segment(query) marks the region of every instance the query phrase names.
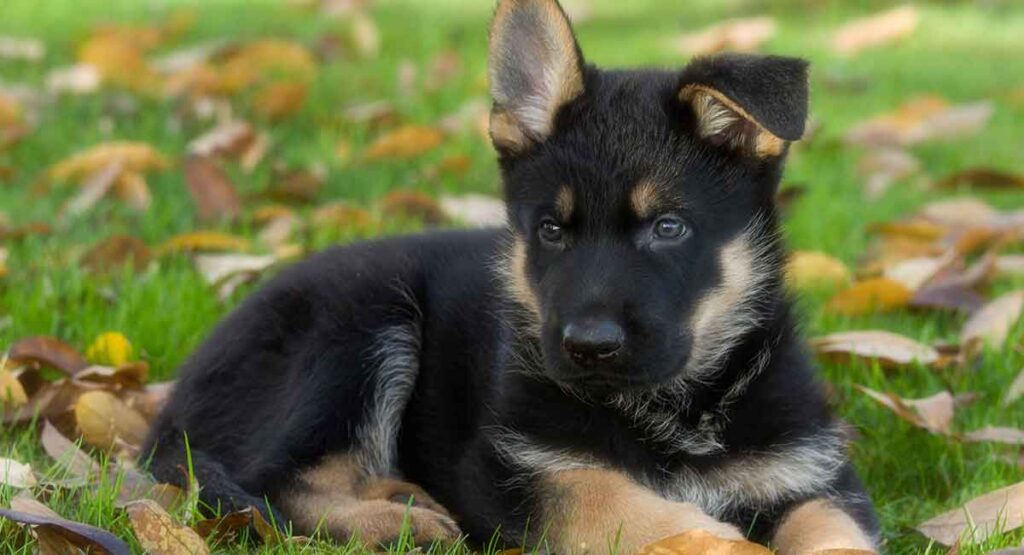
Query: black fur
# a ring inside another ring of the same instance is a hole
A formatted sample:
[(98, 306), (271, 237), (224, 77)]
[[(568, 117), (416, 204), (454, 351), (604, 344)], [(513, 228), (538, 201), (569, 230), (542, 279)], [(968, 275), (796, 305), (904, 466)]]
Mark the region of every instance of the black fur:
[[(357, 431), (374, 407), (379, 369), (388, 356), (387, 329), (410, 330), (418, 343), (415, 385), (401, 418), (393, 473), (420, 485), (451, 511), (473, 542), (487, 542), (497, 529), (510, 546), (523, 540), (547, 493), (537, 485), (536, 472), (501, 450), (507, 437), (527, 437), (531, 445), (570, 453), (617, 468), (660, 491), (680, 472), (704, 473), (753, 454), (770, 454), (788, 445), (826, 445), (838, 436), (781, 283), (782, 248), (777, 239), (777, 215), (773, 200), (782, 168), (782, 157), (762, 159), (697, 139), (693, 110), (678, 99), (679, 87), (691, 82), (714, 86), (780, 137), (793, 140), (801, 135), (807, 107), (804, 62), (778, 58), (724, 56), (696, 61), (683, 71), (603, 71), (586, 66), (584, 93), (559, 110), (552, 135), (525, 151), (500, 157), (511, 229), (427, 234), (378, 240), (329, 250), (285, 270), (229, 316), (181, 369), (181, 380), (149, 439), (152, 472), (161, 480), (182, 483), (186, 434), (205, 503), (224, 509), (275, 500), (298, 472), (328, 454), (362, 449)], [(691, 319), (701, 302), (724, 285), (722, 251), (741, 236), (750, 242), (758, 293), (747, 324), (712, 367), (689, 367), (697, 338)], [(850, 465), (843, 464), (827, 483), (758, 503), (724, 504), (715, 515), (766, 541), (783, 513), (801, 500), (824, 495), (845, 507), (869, 533), (878, 533), (875, 516)], [(624, 330), (623, 350), (605, 364), (579, 366), (560, 346), (566, 324), (596, 319), (612, 320)], [(690, 230), (682, 240), (663, 243), (649, 235), (658, 216), (640, 220), (630, 209), (630, 191), (642, 180), (655, 180), (670, 198), (659, 212), (677, 215)], [(679, 431), (709, 430), (718, 447), (682, 449), (650, 430), (631, 406), (646, 400), (646, 414), (667, 416)], [(540, 308), (535, 315), (509, 293), (506, 260), (515, 242), (526, 245), (525, 278)], [(557, 246), (542, 241), (536, 229), (550, 217), (561, 187), (572, 189), (574, 211)], [(740, 381), (750, 382), (737, 397), (725, 399)]]

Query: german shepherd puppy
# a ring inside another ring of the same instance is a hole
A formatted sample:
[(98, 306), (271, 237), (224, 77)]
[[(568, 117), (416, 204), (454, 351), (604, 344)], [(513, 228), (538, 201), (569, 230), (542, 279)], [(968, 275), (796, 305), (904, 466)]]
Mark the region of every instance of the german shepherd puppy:
[(877, 519), (851, 466), (796, 326), (780, 273), (784, 256), (773, 202), (789, 143), (802, 137), (807, 109), (807, 64), (794, 58), (729, 54), (697, 59), (680, 71), (608, 71), (585, 65), (567, 18), (555, 0), (502, 0), (490, 31), (491, 136), (499, 156), (508, 216), (508, 229), (427, 233), (331, 249), (283, 271), (226, 319), (181, 369), (181, 379), (152, 433), (146, 449), (153, 473), (161, 480), (181, 483), (189, 455), (205, 502), (222, 510), (255, 505), (304, 534), (319, 528), (339, 539), (357, 536), (371, 544), (395, 539), (407, 518), (417, 543), (452, 540), (464, 533), (473, 544), (488, 542), (497, 530), (505, 544), (536, 546), (559, 552), (634, 552), (649, 542), (696, 528), (729, 538), (748, 537), (790, 554), (829, 548), (876, 549)]

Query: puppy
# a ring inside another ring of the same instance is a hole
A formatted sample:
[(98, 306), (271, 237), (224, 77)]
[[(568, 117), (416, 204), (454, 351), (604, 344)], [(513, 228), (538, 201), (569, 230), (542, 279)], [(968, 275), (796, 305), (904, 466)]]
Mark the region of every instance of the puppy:
[(567, 18), (555, 0), (501, 0), (490, 33), (491, 138), (499, 156), (509, 223), (506, 229), (428, 233), (333, 248), (285, 270), (228, 316), (181, 369), (181, 379), (149, 438), (146, 458), (158, 479), (181, 483), (189, 456), (204, 502), (219, 511), (253, 505), (304, 534), (320, 529), (341, 540), (356, 536), (371, 544), (393, 541), (407, 519), (415, 542), (450, 541), (464, 534), (475, 545), (492, 540), (562, 552), (635, 552), (647, 543), (692, 529), (767, 543), (783, 554), (834, 548), (874, 550), (879, 526), (855, 473), (797, 330), (781, 277), (783, 257), (774, 198), (789, 143), (802, 137), (807, 111), (807, 64), (792, 58), (728, 54), (694, 60), (680, 71), (606, 71), (585, 64)]

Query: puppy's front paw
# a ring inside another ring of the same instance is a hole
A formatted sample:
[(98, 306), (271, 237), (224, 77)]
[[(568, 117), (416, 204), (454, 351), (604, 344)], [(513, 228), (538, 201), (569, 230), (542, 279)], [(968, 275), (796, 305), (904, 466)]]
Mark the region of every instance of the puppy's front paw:
[(391, 545), (397, 543), (408, 525), (407, 529), (413, 543), (417, 546), (428, 546), (434, 542), (453, 543), (459, 539), (461, 532), (456, 523), (448, 516), (432, 510), (417, 506), (409, 507), (401, 504), (383, 500), (372, 500), (360, 502), (332, 513), (327, 520), (329, 530), (337, 539), (345, 541), (355, 537), (368, 546)]

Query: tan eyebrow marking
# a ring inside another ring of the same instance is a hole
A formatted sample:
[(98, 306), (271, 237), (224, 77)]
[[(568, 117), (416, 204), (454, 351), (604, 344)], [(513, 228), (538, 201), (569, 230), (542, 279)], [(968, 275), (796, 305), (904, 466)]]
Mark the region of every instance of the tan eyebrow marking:
[(652, 215), (658, 206), (663, 201), (661, 188), (654, 182), (650, 180), (643, 180), (636, 184), (632, 190), (630, 196), (630, 206), (639, 219), (644, 219)]
[(574, 197), (573, 192), (567, 185), (563, 185), (559, 190), (555, 200), (555, 206), (558, 217), (564, 222), (567, 221), (572, 217), (574, 209)]

